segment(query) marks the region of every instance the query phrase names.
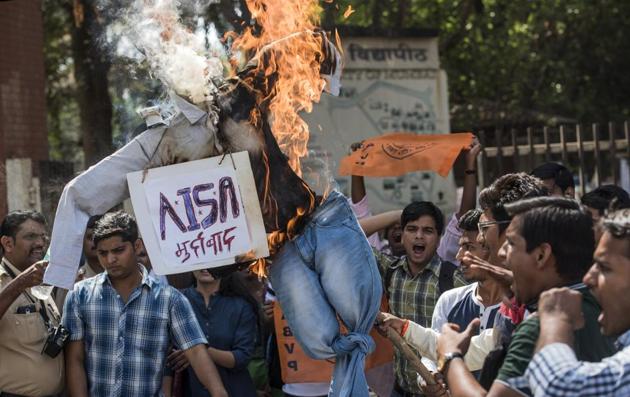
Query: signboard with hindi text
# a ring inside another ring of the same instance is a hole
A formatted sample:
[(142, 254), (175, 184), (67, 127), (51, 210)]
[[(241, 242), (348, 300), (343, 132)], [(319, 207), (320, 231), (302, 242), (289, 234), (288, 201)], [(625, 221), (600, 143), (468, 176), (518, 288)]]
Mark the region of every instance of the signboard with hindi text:
[[(341, 79), (340, 96), (322, 95), (320, 103), (314, 105), (312, 113), (304, 114), (310, 130), (309, 157), (302, 160), (305, 179), (317, 190), (315, 179), (327, 181), (333, 176), (343, 194), (350, 195), (350, 177), (338, 173), (341, 159), (349, 154), (351, 144), (394, 132), (406, 132), (418, 134), (442, 134), (450, 132), (449, 111), (446, 73), (440, 69), (438, 50), (438, 37), (362, 37), (342, 36), (344, 51), (344, 68)], [(427, 170), (396, 176), (364, 178), (371, 211), (375, 213), (402, 208), (412, 201), (430, 200), (447, 213), (452, 213), (456, 206), (456, 189), (452, 175), (443, 177)]]
[(178, 273), (233, 264), (237, 262), (237, 257), (258, 258), (269, 255), (265, 230), (252, 171), (247, 152), (239, 152), (225, 157), (221, 156), (136, 172), (127, 175), (132, 203), (142, 237), (155, 272), (161, 275)]

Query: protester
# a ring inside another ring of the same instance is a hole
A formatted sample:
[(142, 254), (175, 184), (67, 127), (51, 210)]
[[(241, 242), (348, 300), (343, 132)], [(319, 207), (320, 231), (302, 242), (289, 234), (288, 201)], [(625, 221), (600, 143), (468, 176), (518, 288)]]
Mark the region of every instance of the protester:
[(581, 198), (581, 202), (590, 212), (594, 225), (595, 236), (597, 242), (601, 238), (602, 232), (600, 220), (608, 210), (620, 209), (630, 207), (630, 197), (624, 189), (615, 185), (603, 185), (585, 194)]
[[(587, 361), (599, 360), (613, 353), (612, 342), (600, 334), (597, 324), (599, 307), (586, 287), (580, 281), (591, 264), (594, 247), (591, 217), (582, 210), (577, 202), (563, 198), (539, 197), (505, 205), (506, 212), (513, 218), (506, 232), (506, 240), (500, 252), (508, 267), (514, 273), (511, 287), (517, 302), (526, 304), (530, 313), (536, 312), (538, 297), (542, 292), (558, 286), (566, 286), (581, 293), (585, 297), (582, 308), (585, 314), (585, 327), (575, 334), (579, 356)], [(453, 397), (479, 395), (505, 396), (532, 395), (524, 373), (534, 352), (534, 348), (539, 332), (539, 322), (537, 316), (530, 316), (516, 328), (497, 378), (488, 392), (477, 383), (460, 358), (465, 352), (479, 322), (473, 321), (464, 332), (458, 334), (459, 327), (452, 324), (445, 325), (439, 338), (437, 349), (441, 368)]]
[(575, 330), (583, 327), (587, 315), (584, 311), (583, 296), (567, 288), (549, 290), (541, 295), (538, 314), (540, 319), (540, 334), (536, 348), (537, 352), (530, 364), (526, 375), (531, 389), (536, 396), (630, 396), (630, 318), (627, 314), (630, 310), (630, 300), (621, 298), (630, 290), (630, 209), (615, 211), (603, 220), (604, 233), (595, 252), (594, 263), (583, 280), (603, 309), (598, 320), (602, 331), (606, 335), (618, 337), (617, 343), (621, 350), (613, 356), (598, 363), (582, 362), (577, 352), (580, 348), (579, 340), (574, 336)]
[[(185, 289), (183, 293), (190, 302), (208, 341), (208, 352), (215, 363), (224, 386), (230, 396), (257, 397), (256, 389), (247, 368), (255, 347), (258, 333), (258, 319), (259, 307), (257, 302), (247, 289), (242, 276), (239, 272), (234, 272), (222, 278), (215, 278), (210, 270), (193, 271), (197, 286)], [(187, 395), (193, 397), (209, 396), (208, 392), (193, 371), (190, 370), (186, 355), (180, 350), (175, 350), (168, 358), (169, 366), (176, 371), (188, 369)]]
[(70, 340), (66, 347), (66, 362), (67, 386), (71, 396), (157, 396), (161, 394), (162, 376), (168, 347), (171, 340), (182, 350), (205, 387), (215, 396), (227, 396), (216, 368), (205, 347), (207, 341), (186, 298), (175, 289), (158, 283), (137, 260), (137, 255), (141, 248), (137, 226), (133, 217), (123, 212), (108, 213), (96, 224), (93, 237), (100, 263), (106, 271), (95, 277), (79, 282), (67, 296), (63, 318), (63, 323), (70, 333)]
[[(99, 262), (93, 242), (93, 230), (96, 223), (103, 215), (96, 215), (89, 218), (83, 240), (83, 253), (84, 263), (79, 269), (76, 280), (77, 282), (92, 277), (103, 272), (104, 270)], [(68, 290), (60, 288), (55, 288), (55, 302), (61, 313), (63, 313), (63, 307)]]
[(240, 271), (249, 294), (255, 298), (258, 310), (259, 324), (255, 347), (247, 368), (259, 396), (265, 396), (271, 393), (271, 388), (269, 382), (269, 370), (266, 359), (267, 343), (273, 324), (272, 318), (268, 317), (264, 306), (265, 302), (266, 287), (265, 280), (248, 271)]
[(165, 275), (158, 275), (153, 268), (152, 264), (145, 245), (144, 244), (144, 240), (140, 239), (142, 246), (140, 251), (137, 256), (138, 260), (146, 269), (151, 277), (154, 277), (157, 281), (163, 285), (169, 285), (169, 281)]
[[(400, 256), (404, 255), (404, 248), (401, 242), (402, 231), (398, 222), (382, 231), (386, 241), (384, 243), (377, 232), (371, 233), (367, 235), (368, 240), (371, 246), (390, 255), (396, 256)], [(364, 177), (360, 175), (352, 175), (351, 180), (350, 205), (358, 220), (370, 217), (373, 215), (370, 208), (366, 191)], [(350, 146), (352, 151), (360, 149), (362, 143), (358, 142)]]
[(493, 327), (503, 295), (503, 289), (494, 278), (489, 277), (485, 272), (470, 267), (469, 261), (463, 261), (465, 254), (472, 255), (483, 260), (487, 260), (489, 255), (488, 249), (477, 241), (478, 229), (478, 222), (481, 214), (480, 210), (470, 210), (461, 217), (458, 227), (463, 232), (459, 242), (460, 248), (456, 256), (461, 262), (462, 276), (471, 284), (450, 290), (441, 295), (436, 305), (432, 318), (431, 328), (439, 332), (445, 323), (457, 323), (463, 330), (474, 318), (479, 318), (481, 322), (480, 331)]
[[(373, 217), (368, 204), (364, 180), (363, 176), (353, 175), (351, 185), (351, 205), (367, 236), (372, 246), (386, 254), (398, 257), (405, 255), (404, 247), (401, 242), (402, 233), (399, 221), (400, 212), (393, 211), (380, 215), (393, 214), (394, 218), (389, 224), (377, 223), (366, 228), (363, 220), (367, 218), (379, 219), (379, 216)], [(477, 167), (477, 157), (483, 148), (476, 137), (465, 152), (465, 176), (461, 202), (458, 210), (449, 219), (437, 250), (438, 255), (444, 260), (457, 264), (456, 254), (458, 250), (458, 242), (463, 232), (457, 228), (459, 220), (463, 214), (475, 207), (476, 203), (476, 193), (477, 183), (476, 179)], [(387, 241), (387, 246), (383, 246), (376, 231), (383, 230)], [(352, 145), (352, 150), (360, 149), (360, 143)]]
[[(386, 326), (391, 326), (425, 357), (431, 360), (436, 360), (435, 347), (437, 336), (443, 324), (448, 322), (458, 324), (463, 330), (473, 319), (480, 318), (482, 331), (486, 329), (492, 329), (498, 314), (499, 305), (503, 296), (502, 289), (493, 278), (487, 277), (485, 273), (474, 269), (469, 269), (466, 263), (462, 262), (463, 277), (468, 281), (477, 281), (469, 285), (452, 289), (443, 293), (438, 300), (433, 313), (431, 328), (436, 332), (431, 332), (420, 325), (407, 320), (400, 319), (390, 314), (385, 314), (379, 318)], [(456, 257), (463, 258), (466, 251), (483, 259), (487, 259), (487, 249), (477, 242), (478, 226), (478, 220), (481, 214), (481, 210), (470, 210), (461, 217), (458, 227), (463, 233), (459, 242), (460, 248)], [(491, 333), (489, 337), (485, 335), (478, 344), (483, 344), (484, 350), (475, 355), (475, 358), (484, 357), (493, 346), (493, 341)]]
[(279, 349), (286, 348), (283, 346), (279, 346), (275, 333), (275, 329), (273, 326), (274, 308), (277, 303), (275, 292), (270, 283), (267, 283), (264, 310), (264, 316), (271, 322), (272, 330), (268, 344), (269, 348), (268, 353), (269, 377), (272, 396), (301, 397), (323, 397), (327, 396), (330, 389), (330, 382), (283, 383), (280, 359), (279, 354)]
[(563, 164), (552, 162), (547, 162), (533, 169), (530, 174), (542, 180), (550, 195), (571, 198), (575, 198), (575, 184), (573, 175)]
[(102, 217), (102, 215), (96, 215), (89, 218), (86, 229), (83, 241), (83, 255), (85, 260), (84, 264), (80, 268), (83, 272), (83, 277), (86, 279), (97, 275), (103, 272), (104, 270), (99, 261), (93, 241), (93, 233), (95, 225)]
[[(390, 311), (394, 316), (410, 320), (425, 327), (429, 326), (435, 305), (439, 296), (446, 290), (467, 284), (462, 276), (457, 272), (454, 264), (443, 261), (436, 253), (444, 227), (444, 219), (441, 210), (429, 202), (413, 202), (403, 209), (400, 221), (403, 230), (402, 241), (406, 255), (401, 258), (392, 257), (374, 250), (384, 284), (384, 289), (389, 302)], [(394, 361), (396, 381), (393, 396), (421, 394), (421, 391), (416, 381), (417, 375), (411, 366), (397, 350)], [(366, 221), (377, 230), (396, 222), (396, 211), (378, 215), (369, 220), (360, 222), (364, 230)]]
[(48, 349), (42, 354), (52, 328), (59, 325), (60, 316), (53, 299), (49, 298), (45, 301), (37, 299), (31, 294), (29, 289), (42, 283), (43, 275), (47, 262), (42, 261), (48, 244), (46, 221), (42, 214), (34, 211), (13, 211), (6, 216), (0, 226), (0, 245), (2, 249), (2, 260), (0, 268), (0, 395), (51, 396), (61, 393), (64, 386), (64, 357), (62, 351), (55, 355)]

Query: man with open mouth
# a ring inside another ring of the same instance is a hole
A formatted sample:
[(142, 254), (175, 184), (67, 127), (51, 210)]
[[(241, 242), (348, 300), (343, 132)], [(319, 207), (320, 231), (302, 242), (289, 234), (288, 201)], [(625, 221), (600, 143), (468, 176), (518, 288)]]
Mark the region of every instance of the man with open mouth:
[[(576, 201), (558, 197), (537, 197), (505, 205), (505, 209), (512, 219), (506, 231), (506, 240), (499, 253), (514, 276), (511, 288), (517, 302), (526, 305), (529, 313), (535, 313), (539, 306), (538, 301), (540, 294), (555, 287), (564, 286), (583, 296), (584, 327), (575, 333), (577, 355), (583, 360), (597, 361), (612, 354), (614, 349), (610, 340), (602, 335), (598, 328), (597, 319), (600, 309), (592, 295), (581, 281), (591, 263), (595, 244), (590, 215), (580, 208)], [(530, 314), (515, 330), (496, 379), (488, 390), (480, 386), (461, 359), (479, 322), (474, 320), (463, 333), (458, 333), (459, 327), (451, 324), (444, 325), (437, 347), (439, 360), (443, 363), (441, 370), (447, 381), (452, 396), (510, 396), (533, 395), (524, 372), (533, 355), (537, 337), (540, 331), (540, 324), (537, 316)]]
[[(406, 255), (399, 259), (374, 250), (388, 298), (390, 311), (394, 316), (412, 321), (424, 327), (429, 327), (434, 309), (439, 296), (447, 290), (467, 284), (459, 272), (455, 272), (455, 265), (440, 258), (437, 251), (444, 228), (444, 217), (439, 208), (430, 202), (413, 202), (403, 209), (400, 219), (402, 230), (401, 239)], [(400, 353), (396, 352), (394, 365), (396, 378), (393, 396), (410, 396), (422, 394), (418, 385), (416, 372)]]
[(603, 334), (618, 337), (617, 342), (620, 351), (613, 356), (596, 363), (579, 361), (574, 350), (579, 347), (574, 336), (574, 329), (583, 329), (585, 322), (585, 314), (582, 309), (582, 295), (566, 288), (547, 291), (541, 297), (539, 307), (541, 330), (536, 349), (537, 353), (529, 365), (527, 373), (530, 388), (536, 396), (581, 396), (586, 395), (609, 396), (622, 396), (630, 394), (628, 370), (630, 363), (630, 318), (627, 314), (630, 309), (630, 300), (623, 299), (630, 287), (630, 209), (615, 211), (603, 220), (603, 235), (594, 254), (594, 263), (583, 279), (602, 309), (598, 319)]

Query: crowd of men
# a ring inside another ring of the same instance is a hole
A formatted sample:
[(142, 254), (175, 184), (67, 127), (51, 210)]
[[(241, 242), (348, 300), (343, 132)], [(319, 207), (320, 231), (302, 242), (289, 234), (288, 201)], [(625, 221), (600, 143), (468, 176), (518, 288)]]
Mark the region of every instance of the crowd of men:
[[(572, 172), (560, 164), (546, 163), (529, 173), (505, 174), (477, 194), (476, 163), (481, 147), (476, 140), (464, 154), (465, 172), (462, 199), (456, 212), (447, 218), (433, 202), (413, 202), (401, 210), (371, 215), (362, 176), (354, 176), (349, 200), (370, 243), (379, 266), (389, 310), (379, 314), (376, 327), (383, 333), (389, 328), (400, 334), (434, 375), (438, 385), (427, 385), (407, 358), (396, 350), (388, 395), (399, 397), (443, 395), (460, 396), (608, 396), (630, 394), (630, 317), (625, 316), (630, 300), (623, 297), (630, 287), (630, 199), (627, 192), (616, 185), (603, 185), (576, 199)], [(42, 283), (48, 239), (46, 218), (34, 211), (9, 212), (0, 226), (0, 396), (303, 396), (327, 395), (328, 384), (282, 384), (277, 366), (278, 362), (272, 323), (273, 286), (243, 272), (225, 273), (206, 270), (167, 279), (154, 273), (133, 217), (119, 210), (89, 219), (85, 232), (84, 257), (73, 290), (57, 290), (48, 299), (41, 299), (31, 290)]]

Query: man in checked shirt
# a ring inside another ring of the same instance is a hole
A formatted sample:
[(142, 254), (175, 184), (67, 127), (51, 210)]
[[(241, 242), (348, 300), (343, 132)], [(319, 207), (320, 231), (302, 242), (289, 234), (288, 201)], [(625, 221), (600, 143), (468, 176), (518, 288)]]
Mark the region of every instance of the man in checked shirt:
[(583, 327), (584, 319), (581, 309), (581, 294), (565, 288), (549, 290), (541, 296), (539, 311), (541, 332), (538, 340), (537, 351), (526, 372), (531, 389), (536, 396), (630, 396), (630, 300), (627, 296), (630, 290), (630, 209), (624, 209), (612, 213), (603, 220), (604, 233), (595, 252), (593, 265), (583, 280), (603, 308), (598, 320), (603, 334), (618, 337), (617, 342), (619, 350), (616, 354), (597, 363), (582, 362), (578, 361), (572, 347), (574, 343), (574, 330)]
[(107, 213), (95, 226), (93, 238), (99, 260), (105, 272), (76, 284), (67, 296), (62, 322), (70, 334), (70, 341), (66, 347), (66, 374), (67, 386), (70, 396), (101, 396), (105, 397), (160, 396), (164, 365), (171, 340), (184, 353), (202, 384), (208, 389), (213, 397), (228, 397), (225, 389), (207, 350), (207, 341), (189, 302), (180, 292), (169, 286), (161, 285), (139, 262), (137, 256), (143, 247), (138, 237), (138, 227), (133, 217), (123, 212)]

